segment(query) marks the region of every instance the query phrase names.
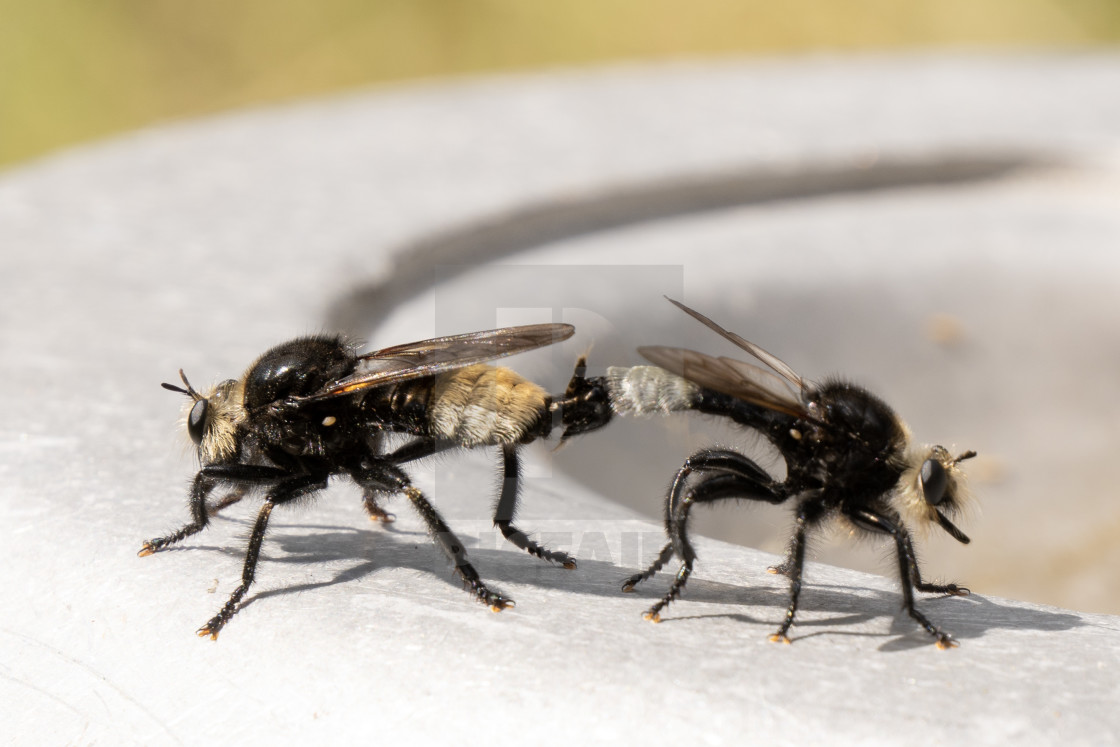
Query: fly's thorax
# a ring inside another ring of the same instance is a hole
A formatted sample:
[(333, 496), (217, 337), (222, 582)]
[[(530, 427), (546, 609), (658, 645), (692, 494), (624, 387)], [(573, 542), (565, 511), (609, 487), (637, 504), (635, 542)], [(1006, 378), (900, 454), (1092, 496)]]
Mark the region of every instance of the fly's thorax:
[(698, 385), (657, 366), (636, 366), (631, 368), (611, 367), (607, 369), (605, 378), (612, 410), (616, 415), (663, 415), (671, 412), (691, 409), (699, 398), (701, 389)]
[(439, 375), (435, 379), (428, 410), (429, 429), (434, 437), (453, 440), (466, 447), (485, 445), (518, 443), (524, 441), (540, 424), (541, 419), (548, 416), (550, 397), (546, 391), (508, 368), (479, 364)]
[(197, 400), (191, 399), (186, 407), (188, 431), (197, 444), (200, 461), (205, 465), (230, 460), (238, 451), (238, 429), (248, 416), (243, 403), (244, 381), (231, 379), (219, 383)]
[(249, 367), (244, 376), (244, 402), (246, 407), (253, 410), (284, 398), (309, 394), (352, 370), (355, 362), (352, 346), (340, 336), (324, 335), (312, 335), (294, 339), (273, 347), (262, 355)]
[(824, 423), (829, 430), (838, 433), (845, 433), (866, 444), (869, 449), (877, 453), (903, 452), (907, 447), (909, 436), (907, 428), (891, 407), (878, 397), (862, 387), (839, 380), (827, 380), (805, 393), (807, 409), (811, 418)]

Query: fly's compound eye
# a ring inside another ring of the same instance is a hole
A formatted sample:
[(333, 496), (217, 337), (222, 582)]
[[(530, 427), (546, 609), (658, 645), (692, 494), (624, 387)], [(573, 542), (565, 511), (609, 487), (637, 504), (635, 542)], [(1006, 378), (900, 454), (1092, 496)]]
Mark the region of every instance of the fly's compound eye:
[(196, 401), (191, 410), (187, 420), (188, 433), (195, 445), (200, 445), (204, 435), (208, 411), (208, 400), (203, 398)]
[(922, 491), (926, 502), (931, 505), (938, 505), (945, 499), (948, 482), (948, 474), (943, 465), (935, 459), (927, 459), (922, 466), (919, 477)]

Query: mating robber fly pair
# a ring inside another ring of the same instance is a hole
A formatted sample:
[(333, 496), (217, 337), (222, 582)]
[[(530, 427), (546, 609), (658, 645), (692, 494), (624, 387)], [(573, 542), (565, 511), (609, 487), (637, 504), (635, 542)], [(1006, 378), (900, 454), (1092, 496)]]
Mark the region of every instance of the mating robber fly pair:
[[(489, 361), (569, 339), (575, 328), (565, 324), (530, 325), (439, 338), (387, 348), (360, 356), (339, 336), (302, 337), (268, 350), (239, 379), (223, 381), (204, 394), (194, 389), (180, 370), (183, 386), (162, 385), (190, 397), (187, 429), (202, 462), (190, 492), (191, 521), (174, 533), (144, 542), (140, 556), (150, 555), (203, 530), (213, 515), (255, 490), (265, 495), (250, 536), (241, 582), (218, 613), (197, 632), (216, 639), (253, 582), (260, 550), (273, 507), (322, 491), (332, 476), (347, 476), (360, 487), (369, 518), (389, 523), (394, 518), (379, 505), (383, 497), (404, 493), (469, 591), (495, 612), (514, 605), (512, 600), (488, 587), (466, 557), (463, 546), (425, 496), (413, 485), (400, 465), (451, 448), (500, 447), (504, 476), (493, 521), (509, 542), (537, 557), (574, 570), (574, 558), (538, 545), (514, 524), (520, 485), (519, 446), (548, 437), (557, 422), (564, 428), (561, 440), (608, 425), (612, 417), (692, 411), (725, 417), (766, 437), (786, 461), (786, 479), (778, 481), (747, 456), (727, 449), (702, 449), (688, 458), (674, 477), (665, 502), (666, 544), (650, 567), (626, 580), (622, 591), (631, 591), (676, 556), (682, 563), (669, 590), (644, 616), (653, 621), (683, 591), (697, 557), (686, 531), (692, 506), (731, 498), (795, 505), (795, 528), (785, 560), (770, 570), (791, 579), (790, 603), (773, 641), (786, 642), (797, 610), (808, 534), (828, 520), (841, 520), (864, 532), (893, 538), (906, 611), (945, 649), (957, 644), (915, 607), (914, 591), (966, 596), (968, 588), (923, 582), (910, 537), (910, 527), (938, 526), (962, 543), (970, 541), (951, 521), (967, 498), (959, 462), (976, 455), (969, 451), (954, 457), (941, 446), (912, 446), (907, 427), (883, 401), (861, 387), (839, 381), (810, 382), (776, 357), (675, 300), (676, 305), (766, 366), (679, 348), (645, 346), (638, 351), (655, 365), (607, 369), (605, 377), (585, 377), (586, 359), (581, 356), (565, 393), (555, 397), (507, 368), (488, 365)], [(387, 451), (384, 436), (388, 431), (413, 437), (401, 447)]]

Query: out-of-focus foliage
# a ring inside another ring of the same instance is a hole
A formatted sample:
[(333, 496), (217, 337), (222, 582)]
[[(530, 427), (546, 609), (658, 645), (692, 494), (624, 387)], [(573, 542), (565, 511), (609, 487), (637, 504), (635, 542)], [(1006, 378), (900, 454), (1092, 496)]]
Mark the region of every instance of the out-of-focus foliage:
[(1100, 45), (1120, 42), (1120, 0), (789, 0), (780, 3), (759, 0), (391, 0), (0, 0), (0, 164), (12, 163), (70, 143), (166, 119), (384, 81), (462, 73), (574, 65), (611, 60), (756, 53), (769, 54), (940, 46), (977, 47)]

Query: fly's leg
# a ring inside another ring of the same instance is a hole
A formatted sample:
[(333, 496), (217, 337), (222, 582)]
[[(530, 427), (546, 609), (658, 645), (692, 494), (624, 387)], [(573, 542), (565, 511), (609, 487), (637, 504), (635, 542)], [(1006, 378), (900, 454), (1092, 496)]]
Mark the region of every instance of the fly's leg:
[[(674, 517), (686, 480), (692, 473), (709, 471), (741, 477), (739, 497), (755, 499), (778, 504), (785, 499), (785, 495), (764, 470), (751, 460), (735, 452), (722, 450), (705, 449), (690, 457), (676, 474), (670, 488), (665, 504), (665, 523), (667, 536), (672, 537)], [(673, 557), (674, 549), (671, 539), (662, 549), (652, 564), (645, 570), (626, 579), (621, 589), (625, 592), (632, 592), (637, 585), (653, 576)], [(693, 502), (704, 500), (693, 495)]]
[(576, 560), (564, 552), (550, 550), (541, 546), (526, 535), (523, 531), (513, 524), (519, 498), (520, 484), (520, 465), (516, 445), (506, 444), (502, 446), (503, 466), (503, 478), (501, 490), (493, 519), (494, 523), (506, 539), (519, 548), (541, 559), (561, 564), (565, 569), (576, 569)]
[(366, 491), (404, 493), (423, 520), (436, 545), (443, 551), (453, 565), (455, 573), (459, 576), (468, 590), (481, 602), (495, 612), (515, 606), (514, 601), (488, 588), (468, 559), (463, 544), (451, 530), (437, 511), (418, 489), (411, 485), (406, 474), (398, 467), (388, 462), (381, 462), (351, 473), (354, 478)]
[(667, 562), (672, 558), (674, 553), (672, 542), (668, 542), (662, 548), (657, 557), (650, 566), (643, 571), (628, 578), (622, 585), (622, 592), (633, 592), (638, 584), (650, 578), (662, 569)]
[[(969, 588), (954, 583), (942, 584), (938, 584), (923, 582), (921, 576), (919, 567), (915, 557), (915, 561), (912, 566), (912, 573), (911, 580), (915, 588), (919, 591), (926, 593), (933, 593), (950, 595), (955, 596), (967, 596), (971, 593)], [(914, 555), (912, 548), (910, 554)]]
[(213, 640), (217, 640), (220, 631), (236, 611), (242, 598), (254, 580), (255, 570), (268, 521), (274, 504), (266, 499), (259, 512), (251, 534), (243, 567), (242, 582), (234, 591), (221, 610), (196, 632), (201, 637), (209, 636)]
[(770, 636), (769, 641), (789, 644), (788, 630), (792, 626), (797, 609), (802, 585), (802, 577), (806, 544), (806, 537), (808, 518), (806, 511), (802, 507), (797, 516), (795, 530), (786, 560), (780, 567), (790, 580), (790, 600), (784, 619), (777, 632)]
[[(658, 622), (663, 608), (680, 596), (691, 574), (696, 555), (687, 533), (687, 524), (692, 505), (731, 498), (759, 500), (770, 503), (781, 503), (787, 496), (782, 485), (776, 482), (752, 460), (735, 452), (709, 449), (699, 452), (688, 459), (675, 476), (666, 500), (666, 524), (672, 550), (682, 561), (673, 583), (665, 596), (645, 613), (645, 619)], [(630, 578), (624, 586), (624, 590), (632, 590), (635, 584), (656, 572), (656, 567), (668, 560), (665, 549), (647, 571)], [(685, 482), (692, 472), (710, 472), (714, 474), (700, 482), (682, 498)]]
[(462, 543), (450, 529), (436, 510), (418, 489), (410, 485), (402, 489), (425, 522), (436, 544), (442, 549), (454, 566), (455, 572), (460, 576), (468, 590), (481, 602), (496, 612), (516, 605), (513, 600), (489, 589), (484, 583), (476, 570), (468, 560)]
[[(956, 647), (960, 644), (949, 635), (933, 624), (915, 605), (914, 593), (915, 579), (920, 577), (916, 557), (908, 534), (900, 521), (896, 522), (884, 515), (870, 510), (860, 510), (851, 514), (851, 518), (864, 528), (889, 534), (894, 538), (897, 550), (898, 567), (902, 588), (904, 608), (912, 619), (918, 622), (927, 633), (934, 637), (938, 648), (944, 650)], [(933, 585), (925, 585), (927, 590), (945, 591), (950, 588), (961, 590), (954, 585), (943, 586)]]
[[(210, 516), (244, 496), (247, 491), (255, 485), (274, 483), (290, 473), (273, 467), (250, 465), (211, 465), (200, 470), (192, 483), (190, 505), (192, 520), (178, 530), (168, 535), (145, 541), (137, 555), (141, 557), (148, 556), (201, 531), (208, 525)], [(236, 484), (235, 490), (214, 507), (207, 507), (206, 499), (216, 486), (224, 482)]]
[(243, 597), (253, 583), (261, 546), (266, 532), (268, 521), (274, 506), (291, 501), (310, 492), (322, 489), (327, 485), (324, 477), (310, 475), (299, 475), (285, 480), (271, 490), (260, 510), (251, 533), (242, 572), (242, 582), (233, 592), (221, 610), (196, 632), (201, 637), (209, 636), (212, 640), (216, 640), (220, 631), (236, 612)]

